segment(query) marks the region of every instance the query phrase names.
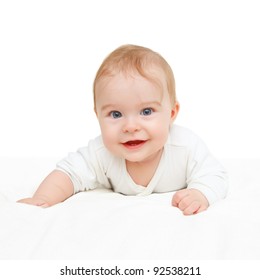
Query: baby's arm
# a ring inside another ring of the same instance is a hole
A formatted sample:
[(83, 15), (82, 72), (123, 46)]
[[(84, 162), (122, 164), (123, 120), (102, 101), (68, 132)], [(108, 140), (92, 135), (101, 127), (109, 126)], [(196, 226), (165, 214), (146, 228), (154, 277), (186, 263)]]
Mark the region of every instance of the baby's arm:
[(73, 185), (68, 175), (58, 170), (54, 170), (46, 177), (40, 185), (35, 193), (32, 198), (27, 198), (19, 200), (18, 202), (30, 204), (43, 207), (48, 207), (63, 201), (70, 197), (73, 193)]
[(182, 189), (184, 190), (180, 190), (175, 193), (172, 199), (172, 205), (179, 208), (183, 213), (185, 215), (190, 215), (199, 213), (207, 209), (209, 205), (209, 203), (205, 196), (198, 190), (196, 189)]

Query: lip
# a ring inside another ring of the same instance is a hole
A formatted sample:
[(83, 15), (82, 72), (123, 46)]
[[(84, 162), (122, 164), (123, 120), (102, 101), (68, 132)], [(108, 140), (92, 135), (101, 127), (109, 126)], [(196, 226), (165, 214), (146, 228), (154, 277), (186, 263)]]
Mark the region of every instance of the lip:
[(144, 145), (147, 141), (148, 140), (132, 140), (122, 143), (124, 147), (126, 147), (128, 149), (133, 150), (138, 149)]

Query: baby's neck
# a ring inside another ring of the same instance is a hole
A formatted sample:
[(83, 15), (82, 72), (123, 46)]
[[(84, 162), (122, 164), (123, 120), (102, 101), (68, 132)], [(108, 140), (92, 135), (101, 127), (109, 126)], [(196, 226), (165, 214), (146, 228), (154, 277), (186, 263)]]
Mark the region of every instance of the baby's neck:
[(159, 150), (154, 156), (144, 161), (140, 162), (131, 162), (126, 160), (126, 166), (127, 170), (133, 181), (137, 184), (142, 186), (147, 187), (156, 172), (158, 166), (163, 152), (163, 149)]

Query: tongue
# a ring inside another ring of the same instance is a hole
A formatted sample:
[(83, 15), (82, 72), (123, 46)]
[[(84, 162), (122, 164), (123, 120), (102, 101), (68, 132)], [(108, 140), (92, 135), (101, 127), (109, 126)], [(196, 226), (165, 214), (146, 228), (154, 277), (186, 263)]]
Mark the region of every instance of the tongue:
[(137, 145), (142, 143), (144, 141), (140, 140), (137, 140), (133, 141), (128, 141), (127, 144), (131, 146)]

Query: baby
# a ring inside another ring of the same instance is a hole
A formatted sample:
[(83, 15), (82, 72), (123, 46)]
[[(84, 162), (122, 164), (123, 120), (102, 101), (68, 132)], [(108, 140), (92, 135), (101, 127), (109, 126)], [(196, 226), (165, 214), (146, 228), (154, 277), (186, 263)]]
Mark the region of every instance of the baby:
[(94, 108), (101, 130), (101, 135), (95, 139), (90, 141), (87, 147), (80, 148), (77, 152), (71, 153), (64, 159), (57, 164), (57, 168), (48, 175), (40, 185), (32, 198), (26, 198), (18, 201), (25, 203), (45, 207), (51, 206), (65, 200), (77, 192), (93, 189), (100, 187), (107, 188), (126, 195), (147, 195), (152, 193), (175, 192), (172, 199), (172, 205), (179, 208), (186, 215), (196, 214), (207, 209), (209, 205), (226, 196), (227, 190), (227, 174), (219, 162), (210, 154), (205, 145), (194, 133), (187, 129), (173, 124), (179, 112), (179, 104), (176, 98), (174, 77), (171, 67), (161, 55), (147, 48), (133, 45), (125, 45), (116, 49), (104, 60), (97, 73), (94, 82)]

